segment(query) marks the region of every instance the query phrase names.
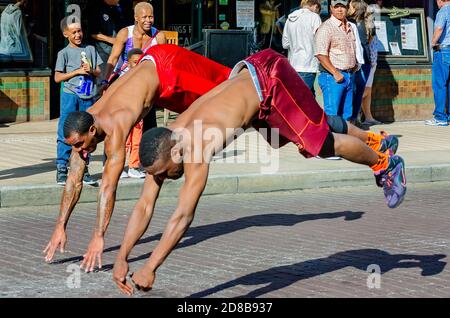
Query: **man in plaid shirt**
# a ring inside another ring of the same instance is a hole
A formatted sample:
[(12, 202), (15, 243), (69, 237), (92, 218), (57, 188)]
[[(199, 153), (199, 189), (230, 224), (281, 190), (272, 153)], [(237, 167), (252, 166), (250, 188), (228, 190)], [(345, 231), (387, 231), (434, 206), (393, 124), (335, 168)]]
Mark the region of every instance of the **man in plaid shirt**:
[(348, 0), (331, 0), (331, 10), (332, 16), (321, 25), (318, 29), (315, 36), (315, 55), (318, 59), (321, 65), (319, 67), (320, 73), (318, 79), (320, 87), (323, 93), (324, 103), (324, 111), (329, 116), (339, 116), (346, 120), (350, 119), (352, 115), (353, 85), (353, 77), (357, 67), (356, 44), (357, 46), (356, 38), (358, 35), (354, 33), (350, 24), (346, 19), (348, 8)]

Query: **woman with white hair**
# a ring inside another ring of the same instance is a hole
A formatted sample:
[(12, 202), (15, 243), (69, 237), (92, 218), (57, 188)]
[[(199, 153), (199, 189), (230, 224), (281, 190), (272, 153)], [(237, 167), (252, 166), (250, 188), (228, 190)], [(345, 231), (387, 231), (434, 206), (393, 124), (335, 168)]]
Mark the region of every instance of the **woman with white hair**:
[[(115, 70), (115, 74), (121, 74), (128, 69), (128, 52), (134, 49), (139, 49), (144, 52), (152, 46), (159, 44), (166, 44), (166, 39), (164, 33), (159, 31), (153, 26), (154, 22), (154, 10), (152, 5), (147, 2), (138, 2), (134, 8), (134, 12), (135, 24), (121, 29), (118, 34), (107, 62), (105, 84), (106, 85), (110, 84), (112, 71)], [(143, 124), (138, 123), (134, 129), (139, 129), (144, 131), (157, 126), (156, 117), (156, 108), (153, 107), (143, 121)], [(122, 172), (121, 177), (144, 178), (145, 174), (139, 167), (138, 159), (130, 161), (128, 173)], [(137, 145), (140, 142), (136, 141)]]

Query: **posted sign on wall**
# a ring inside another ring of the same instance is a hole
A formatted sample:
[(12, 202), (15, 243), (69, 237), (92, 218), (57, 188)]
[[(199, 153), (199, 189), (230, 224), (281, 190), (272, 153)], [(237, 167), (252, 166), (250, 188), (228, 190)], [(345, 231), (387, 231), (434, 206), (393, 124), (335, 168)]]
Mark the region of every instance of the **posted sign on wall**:
[(254, 0), (237, 0), (236, 3), (236, 13), (237, 27), (253, 27), (255, 26), (254, 15), (255, 17), (254, 4)]

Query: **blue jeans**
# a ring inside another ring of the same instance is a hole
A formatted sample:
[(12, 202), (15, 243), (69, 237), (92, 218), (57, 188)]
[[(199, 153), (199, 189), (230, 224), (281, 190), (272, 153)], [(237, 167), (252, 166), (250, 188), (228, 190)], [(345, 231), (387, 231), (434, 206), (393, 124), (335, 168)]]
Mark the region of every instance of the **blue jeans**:
[(434, 95), (435, 107), (433, 114), (435, 119), (441, 121), (448, 121), (450, 118), (449, 114), (449, 110), (447, 107), (447, 98), (449, 95), (450, 89), (449, 84), (450, 76), (450, 48), (444, 48), (438, 52), (434, 52), (434, 58), (432, 68), (432, 87)]
[(64, 138), (63, 129), (64, 123), (69, 113), (76, 111), (86, 111), (94, 102), (94, 98), (84, 100), (80, 98), (75, 94), (68, 93), (61, 91), (60, 102), (60, 117), (58, 122), (57, 141), (57, 155), (56, 162), (57, 168), (63, 167), (67, 167), (71, 152), (72, 147), (64, 142)]
[(370, 74), (371, 66), (369, 63), (362, 65), (361, 69), (356, 72), (354, 76), (353, 101), (353, 110), (352, 115), (350, 119), (356, 120), (361, 109), (362, 101), (365, 88), (369, 74)]
[(306, 72), (298, 72), (298, 74), (302, 79), (311, 91), (315, 97), (314, 81), (315, 83), (316, 73)]
[(350, 119), (352, 115), (353, 87), (354, 76), (352, 73), (342, 72), (340, 73), (344, 76), (344, 80), (340, 83), (337, 83), (329, 72), (321, 72), (318, 78), (318, 82), (323, 94), (324, 108), (325, 113), (329, 116), (339, 116), (346, 120)]

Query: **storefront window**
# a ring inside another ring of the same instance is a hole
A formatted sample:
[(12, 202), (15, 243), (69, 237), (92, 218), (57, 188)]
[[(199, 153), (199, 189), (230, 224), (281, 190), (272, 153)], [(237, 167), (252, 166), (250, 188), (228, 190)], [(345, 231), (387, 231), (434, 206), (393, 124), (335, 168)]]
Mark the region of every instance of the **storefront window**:
[(435, 0), (377, 0), (369, 0), (371, 1), (366, 1), (370, 4), (374, 4), (376, 3), (381, 4), (385, 8), (390, 8), (394, 7), (401, 8), (424, 8), (425, 10), (425, 14), (428, 15), (433, 13), (434, 12), (429, 12), (429, 5), (430, 1), (434, 3), (435, 3)]
[(183, 46), (189, 46), (192, 29), (191, 31), (191, 0), (166, 0), (166, 17), (167, 29), (170, 30), (177, 31), (179, 38), (179, 44)]
[(24, 0), (0, 0), (0, 68), (5, 69), (34, 67), (48, 67), (48, 60), (49, 10), (49, 0), (38, 1)]
[[(177, 31), (179, 35), (179, 45), (183, 46), (187, 46), (191, 45), (192, 31), (192, 19), (198, 19), (198, 12), (194, 12), (192, 16), (192, 0), (166, 0), (166, 23), (167, 29)], [(219, 12), (218, 1), (220, 0), (201, 0), (201, 15), (200, 19), (202, 24), (200, 27), (201, 29), (210, 28), (217, 28), (218, 20), (226, 14)]]

